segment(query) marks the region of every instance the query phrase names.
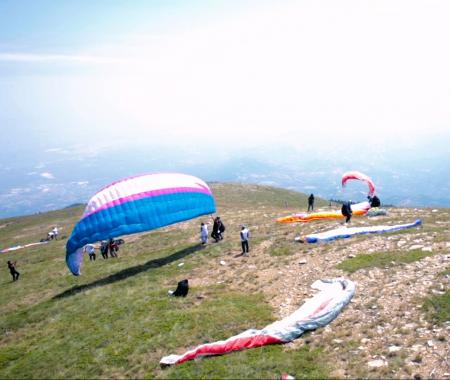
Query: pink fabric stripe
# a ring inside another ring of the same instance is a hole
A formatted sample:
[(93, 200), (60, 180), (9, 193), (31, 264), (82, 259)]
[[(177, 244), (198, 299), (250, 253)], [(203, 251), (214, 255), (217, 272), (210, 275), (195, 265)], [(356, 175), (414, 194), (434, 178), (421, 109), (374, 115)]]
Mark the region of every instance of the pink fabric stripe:
[(121, 179), (113, 182), (102, 188), (98, 191), (95, 193), (98, 193), (102, 191), (120, 183), (128, 181), (136, 178), (143, 177), (158, 175), (172, 175), (193, 176), (180, 173), (175, 173), (165, 172), (163, 173), (153, 173), (141, 174)]
[(325, 301), (315, 310), (309, 315), (308, 316), (307, 318), (312, 318), (319, 314), (321, 312), (333, 301), (334, 297), (331, 298)]
[(219, 343), (204, 344), (191, 351), (188, 352), (176, 361), (177, 364), (196, 358), (197, 356), (218, 355), (224, 354), (229, 352), (258, 347), (270, 344), (280, 344), (284, 342), (275, 336), (267, 335), (255, 335), (253, 336), (245, 337), (229, 340)]
[(184, 187), (170, 188), (153, 190), (130, 195), (125, 197), (114, 200), (105, 204), (93, 211), (88, 213), (84, 214), (82, 218), (85, 218), (95, 213), (110, 207), (116, 206), (127, 202), (134, 201), (138, 200), (143, 198), (176, 193), (185, 192), (198, 193), (202, 193), (213, 196), (209, 189), (206, 188), (199, 184), (200, 188)]

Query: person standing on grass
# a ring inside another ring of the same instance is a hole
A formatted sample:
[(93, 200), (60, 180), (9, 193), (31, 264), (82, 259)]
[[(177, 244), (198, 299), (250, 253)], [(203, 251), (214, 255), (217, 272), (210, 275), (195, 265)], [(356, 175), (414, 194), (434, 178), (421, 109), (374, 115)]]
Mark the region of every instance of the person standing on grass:
[(95, 248), (93, 244), (87, 244), (84, 248), (85, 252), (87, 252), (89, 256), (90, 261), (95, 261), (96, 259)]
[(245, 225), (242, 225), (240, 233), (240, 237), (241, 241), (242, 253), (240, 253), (244, 256), (248, 256), (249, 248), (249, 241), (250, 233), (248, 229)]
[(201, 223), (200, 233), (200, 237), (201, 239), (202, 245), (206, 245), (207, 244), (208, 236), (208, 229), (206, 224), (205, 223)]
[(109, 245), (107, 241), (103, 241), (102, 240), (100, 249), (103, 259), (108, 259), (108, 255)]
[(308, 198), (308, 208), (307, 212), (315, 210), (314, 209), (314, 194), (313, 196), (312, 192)]
[(352, 216), (351, 201), (349, 201), (343, 203), (341, 210), (342, 215), (347, 218), (346, 219), (345, 224), (349, 223), (351, 219)]
[(57, 240), (58, 234), (59, 232), (57, 227), (56, 226), (52, 229), (53, 235), (55, 240)]
[(113, 257), (117, 258), (118, 257), (117, 252), (119, 248), (117, 243), (112, 237), (109, 241), (109, 246), (110, 256)]
[(8, 268), (13, 278), (13, 281), (19, 280), (18, 279), (20, 275), (16, 268), (16, 263), (18, 262), (7, 261)]
[(225, 227), (222, 222), (219, 216), (217, 216), (217, 217), (213, 219), (213, 228), (211, 236), (212, 237), (214, 238), (216, 243), (223, 239), (222, 233), (225, 231)]

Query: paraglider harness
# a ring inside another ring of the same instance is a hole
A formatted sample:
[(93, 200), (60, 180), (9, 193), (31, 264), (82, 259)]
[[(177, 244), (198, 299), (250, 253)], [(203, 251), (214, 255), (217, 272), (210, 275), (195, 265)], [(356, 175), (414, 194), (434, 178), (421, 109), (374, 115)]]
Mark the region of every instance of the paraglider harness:
[(380, 207), (381, 203), (379, 198), (375, 195), (372, 197), (367, 197), (369, 198), (369, 202), (371, 206), (371, 207), (375, 208), (376, 207)]
[(342, 215), (346, 217), (348, 217), (352, 215), (352, 212), (350, 202), (345, 202), (342, 206), (341, 211)]
[(188, 280), (186, 279), (179, 282), (178, 281), (178, 285), (176, 289), (173, 293), (172, 295), (178, 297), (186, 297), (188, 293), (189, 289)]

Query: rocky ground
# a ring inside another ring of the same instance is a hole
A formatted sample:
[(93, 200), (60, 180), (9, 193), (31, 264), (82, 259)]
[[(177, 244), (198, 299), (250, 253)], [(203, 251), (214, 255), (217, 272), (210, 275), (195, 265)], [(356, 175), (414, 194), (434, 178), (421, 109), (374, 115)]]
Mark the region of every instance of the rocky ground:
[[(441, 273), (450, 267), (450, 215), (448, 210), (436, 210), (400, 209), (392, 208), (386, 217), (352, 219), (352, 225), (394, 224), (411, 222), (420, 217), (424, 220), (424, 225), (407, 233), (395, 233), (355, 237), (325, 244), (313, 245), (294, 243), (294, 238), (300, 234), (333, 228), (339, 224), (335, 221), (317, 224), (277, 226), (274, 222), (276, 215), (269, 210), (263, 214), (254, 210), (241, 210), (241, 215), (246, 215), (250, 219), (254, 216), (255, 223), (249, 225), (254, 237), (249, 257), (239, 256), (238, 240), (234, 251), (224, 251), (217, 259), (210, 261), (208, 271), (203, 269), (193, 273), (193, 285), (203, 285), (222, 283), (242, 291), (263, 291), (280, 319), (287, 316), (298, 308), (306, 299), (315, 293), (309, 286), (317, 279), (344, 276), (356, 282), (357, 290), (351, 304), (327, 327), (305, 335), (296, 341), (286, 345), (286, 349), (293, 349), (305, 344), (324, 348), (332, 369), (331, 376), (342, 378), (423, 378), (450, 379), (450, 321), (438, 326), (428, 320), (422, 308), (423, 298), (435, 294), (442, 294), (450, 289), (450, 277)], [(373, 252), (404, 251), (421, 250), (431, 255), (420, 260), (407, 264), (392, 262), (390, 267), (362, 269), (350, 274), (336, 268), (337, 264), (347, 259)], [(223, 213), (222, 219), (229, 225), (239, 225), (235, 212)], [(288, 242), (288, 254), (275, 256), (271, 254), (280, 243)], [(259, 328), (264, 326), (248, 326)]]

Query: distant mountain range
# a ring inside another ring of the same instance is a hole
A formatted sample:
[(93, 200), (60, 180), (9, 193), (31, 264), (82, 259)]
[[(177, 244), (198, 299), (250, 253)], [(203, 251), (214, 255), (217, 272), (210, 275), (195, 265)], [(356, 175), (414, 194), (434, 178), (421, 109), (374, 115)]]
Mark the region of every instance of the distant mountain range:
[(354, 181), (342, 190), (340, 183), (342, 173), (349, 170), (358, 170), (371, 176), (377, 186), (377, 192), (383, 203), (413, 207), (450, 207), (450, 168), (448, 164), (448, 148), (441, 144), (432, 150), (424, 151), (405, 149), (394, 152), (384, 151), (380, 146), (362, 150), (341, 148), (320, 150), (314, 145), (305, 148), (282, 147), (257, 147), (232, 151), (200, 151), (196, 148), (138, 147), (131, 150), (119, 147), (74, 151), (57, 148), (20, 155), (20, 160), (9, 160), (7, 165), (0, 165), (0, 217), (28, 214), (62, 208), (72, 204), (84, 203), (99, 189), (114, 180), (136, 174), (152, 172), (182, 172), (195, 175), (207, 181), (238, 182), (264, 184), (310, 193), (326, 199), (350, 199), (355, 201), (364, 200), (367, 192), (365, 184)]

